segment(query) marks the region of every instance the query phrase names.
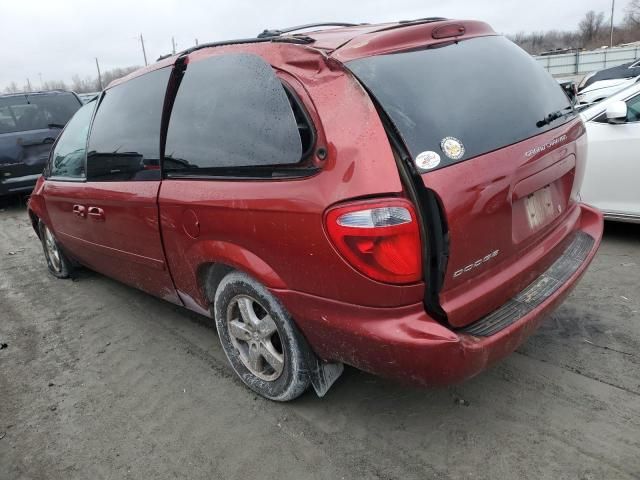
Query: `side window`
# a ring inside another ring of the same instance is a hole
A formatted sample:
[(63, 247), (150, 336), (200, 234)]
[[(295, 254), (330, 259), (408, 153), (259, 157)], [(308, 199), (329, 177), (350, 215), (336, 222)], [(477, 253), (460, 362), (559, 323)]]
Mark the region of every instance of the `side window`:
[(14, 132), (19, 130), (17, 126), (17, 119), (12, 111), (9, 106), (4, 106), (0, 105), (0, 134), (9, 133)]
[(81, 107), (75, 114), (68, 123), (57, 142), (55, 148), (52, 153), (50, 163), (48, 170), (48, 176), (52, 177), (79, 178), (84, 178), (85, 174), (85, 159), (87, 139), (91, 119), (96, 103), (97, 102), (93, 101)]
[(627, 105), (627, 122), (640, 122), (640, 95), (636, 95), (636, 96), (626, 101)]
[(189, 63), (176, 96), (168, 128), (163, 169), (171, 176), (171, 172), (179, 171), (180, 175), (211, 169), (235, 167), (253, 167), (297, 164), (303, 156), (301, 137), (288, 95), (271, 66), (258, 56), (249, 54), (231, 54), (211, 57), (200, 61)]
[(161, 119), (166, 88), (172, 68), (163, 68), (138, 77), (105, 91), (98, 107), (94, 120), (89, 141), (87, 160), (87, 180), (94, 181), (159, 180), (160, 139)]
[[(631, 98), (626, 101), (627, 107), (627, 114), (626, 121), (627, 123), (640, 122), (640, 94)], [(592, 120), (593, 121), (599, 123), (608, 123), (605, 111)]]

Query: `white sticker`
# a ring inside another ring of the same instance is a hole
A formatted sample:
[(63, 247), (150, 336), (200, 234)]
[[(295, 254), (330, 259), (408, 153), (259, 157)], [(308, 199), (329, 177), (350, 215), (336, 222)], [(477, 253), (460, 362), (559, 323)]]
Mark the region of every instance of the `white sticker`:
[(418, 154), (415, 160), (415, 163), (417, 167), (423, 170), (429, 170), (434, 168), (439, 165), (441, 160), (440, 156), (437, 152), (431, 151), (425, 151)]
[(461, 141), (454, 137), (445, 137), (440, 144), (442, 150), (449, 159), (458, 160), (462, 158), (465, 152), (465, 148)]

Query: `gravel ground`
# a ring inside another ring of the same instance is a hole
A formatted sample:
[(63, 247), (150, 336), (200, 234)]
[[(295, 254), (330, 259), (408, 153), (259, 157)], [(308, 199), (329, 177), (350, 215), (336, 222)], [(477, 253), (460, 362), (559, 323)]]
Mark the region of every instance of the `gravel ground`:
[(446, 389), (410, 389), (349, 368), (324, 400), (309, 392), (292, 404), (276, 404), (257, 397), (232, 376), (210, 321), (92, 272), (81, 271), (76, 281), (57, 280), (47, 273), (39, 242), (28, 224), (25, 207), (14, 202), (0, 211), (0, 342), (9, 344), (0, 351), (0, 479), (101, 479), (234, 478), (419, 479), (434, 478), (627, 479), (640, 477), (640, 226), (608, 224), (604, 244), (589, 271), (572, 295), (526, 344), (498, 366), (462, 385)]

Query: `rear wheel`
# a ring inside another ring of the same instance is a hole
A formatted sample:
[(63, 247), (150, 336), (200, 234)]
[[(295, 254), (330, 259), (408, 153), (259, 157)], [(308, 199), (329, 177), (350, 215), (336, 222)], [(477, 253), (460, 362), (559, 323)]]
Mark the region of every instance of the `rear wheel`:
[(61, 249), (52, 231), (48, 228), (44, 222), (40, 221), (39, 226), (40, 238), (49, 270), (52, 274), (58, 278), (67, 278), (70, 276), (72, 269), (72, 264)]
[(244, 273), (232, 272), (222, 280), (216, 292), (214, 304), (214, 312), (217, 330), (225, 353), (235, 372), (246, 385), (259, 394), (272, 400), (281, 401), (291, 400), (302, 394), (308, 386), (310, 381), (305, 363), (306, 353), (306, 345), (288, 313), (275, 297), (263, 286)]

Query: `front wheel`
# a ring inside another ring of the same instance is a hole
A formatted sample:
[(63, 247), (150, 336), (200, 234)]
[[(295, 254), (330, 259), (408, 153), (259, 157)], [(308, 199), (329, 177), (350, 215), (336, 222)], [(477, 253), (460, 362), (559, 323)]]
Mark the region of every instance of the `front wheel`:
[(298, 331), (289, 314), (275, 297), (262, 285), (244, 273), (232, 272), (223, 278), (217, 289), (214, 302), (214, 312), (216, 324), (222, 346), (234, 371), (247, 386), (260, 395), (275, 401), (286, 401), (294, 399), (301, 395), (309, 385), (310, 379), (305, 363), (306, 353), (306, 344)]
[(40, 239), (42, 244), (49, 271), (58, 278), (69, 278), (72, 271), (72, 265), (64, 253), (60, 248), (58, 243), (52, 231), (48, 228), (44, 222), (40, 221), (39, 224)]

